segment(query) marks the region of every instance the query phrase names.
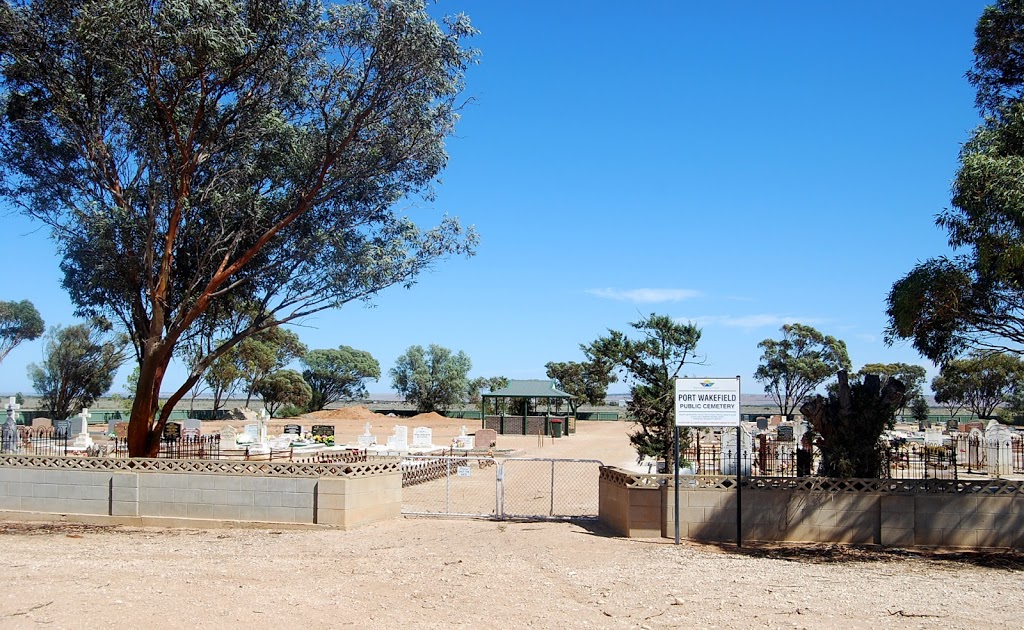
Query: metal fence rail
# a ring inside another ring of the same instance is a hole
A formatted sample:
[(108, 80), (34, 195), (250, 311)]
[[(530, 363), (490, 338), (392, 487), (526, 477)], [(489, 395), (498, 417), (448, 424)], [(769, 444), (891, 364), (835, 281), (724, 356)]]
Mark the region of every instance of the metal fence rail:
[[(161, 440), (157, 458), (180, 459), (219, 459), (221, 454), (219, 433), (210, 435), (186, 436), (171, 439), (165, 438)], [(128, 447), (127, 438), (114, 438), (114, 448), (112, 452), (116, 457), (128, 457)]]
[(499, 466), (493, 457), (449, 456), (410, 456), (402, 459), (401, 466), (403, 477), (403, 513), (419, 515), (433, 515), (498, 517), (500, 508)]
[(501, 462), (501, 514), (503, 518), (596, 518), (598, 514), (600, 468), (603, 464), (598, 460), (570, 459), (510, 458)]
[(69, 437), (67, 431), (62, 431), (52, 427), (40, 427), (18, 426), (16, 441), (10, 443), (4, 442), (2, 446), (2, 452), (25, 455), (62, 456), (68, 455)]

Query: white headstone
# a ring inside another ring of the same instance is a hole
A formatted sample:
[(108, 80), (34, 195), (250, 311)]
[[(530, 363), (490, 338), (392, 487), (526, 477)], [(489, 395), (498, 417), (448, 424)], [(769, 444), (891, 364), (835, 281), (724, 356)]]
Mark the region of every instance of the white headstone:
[(924, 432), (924, 442), (925, 446), (942, 446), (944, 437), (942, 428), (934, 427), (936, 428), (927, 428)]
[(364, 433), (357, 437), (357, 442), (360, 446), (367, 447), (377, 444), (376, 436), (371, 433), (372, 429), (372, 424), (368, 421), (364, 426)]
[(246, 437), (248, 442), (259, 442), (259, 424), (246, 424), (243, 431)]
[(394, 425), (394, 434), (388, 438), (387, 444), (389, 448), (397, 450), (408, 450), (408, 427), (401, 425)]
[(16, 415), (21, 408), (21, 404), (16, 403), (16, 398), (17, 397), (11, 396), (7, 405), (6, 408), (8, 419), (13, 419), (16, 423), (17, 419)]
[(20, 405), (16, 403), (16, 397), (10, 397), (9, 402), (6, 408), (7, 413), (7, 417), (0, 432), (0, 440), (2, 440), (2, 448), (0, 448), (3, 452), (14, 452), (17, 448), (18, 433), (16, 427), (17, 415)]
[[(721, 460), (720, 473), (724, 475), (736, 475), (737, 447), (736, 429), (727, 429), (722, 432), (721, 441)], [(750, 475), (751, 463), (754, 457), (752, 446), (753, 439), (750, 433), (746, 428), (741, 426), (738, 430), (740, 431), (740, 459), (742, 463), (742, 475), (746, 476)]]
[(1009, 426), (999, 424), (997, 420), (991, 420), (985, 431), (986, 454), (987, 458), (986, 464), (989, 474), (1002, 477), (1012, 474), (1013, 470), (1012, 451), (1012, 431)]
[(236, 440), (237, 436), (237, 432), (235, 428), (229, 425), (222, 427), (219, 433), (220, 435), (220, 449), (232, 449), (236, 448), (237, 444)]
[(426, 448), (432, 446), (432, 429), (428, 427), (418, 427), (413, 430), (413, 441), (412, 446), (418, 448)]

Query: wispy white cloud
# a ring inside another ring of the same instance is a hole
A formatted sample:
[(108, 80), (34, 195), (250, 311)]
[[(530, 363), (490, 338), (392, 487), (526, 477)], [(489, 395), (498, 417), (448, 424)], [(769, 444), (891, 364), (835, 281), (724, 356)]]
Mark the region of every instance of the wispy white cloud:
[(589, 289), (585, 292), (600, 298), (646, 304), (652, 303), (677, 302), (702, 296), (699, 291), (688, 289), (658, 288), (647, 288), (625, 289), (601, 288), (603, 289)]
[(820, 324), (823, 320), (819, 318), (772, 314), (752, 314), (739, 316), (729, 315), (711, 315), (688, 318), (684, 317), (677, 319), (691, 321), (702, 326), (718, 326), (730, 328), (738, 328), (749, 330), (768, 327), (777, 328), (785, 324), (798, 323), (809, 325)]

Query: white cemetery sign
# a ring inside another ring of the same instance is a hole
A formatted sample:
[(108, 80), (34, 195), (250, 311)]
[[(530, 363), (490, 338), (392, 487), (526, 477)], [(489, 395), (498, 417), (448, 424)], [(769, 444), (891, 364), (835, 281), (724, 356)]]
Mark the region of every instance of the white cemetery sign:
[(740, 423), (740, 382), (738, 377), (731, 378), (688, 378), (676, 379), (675, 388), (675, 425), (680, 427), (691, 426), (716, 427), (737, 427)]

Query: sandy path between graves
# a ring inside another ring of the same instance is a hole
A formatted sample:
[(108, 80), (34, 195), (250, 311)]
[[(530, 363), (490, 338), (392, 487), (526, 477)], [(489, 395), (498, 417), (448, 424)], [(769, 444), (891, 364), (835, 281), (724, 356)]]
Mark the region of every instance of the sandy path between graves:
[[(0, 599), (0, 627), (5, 628), (388, 628), (657, 628), (842, 627), (949, 628), (1020, 627), (1019, 600), (1024, 554), (916, 554), (854, 550), (831, 546), (736, 548), (688, 543), (676, 547), (668, 540), (615, 539), (595, 525), (424, 518), (402, 518), (352, 531), (277, 528), (200, 530), (85, 526), (72, 524), (0, 523), (0, 555), (4, 576)], [(499, 448), (519, 448), (517, 455), (603, 459), (607, 463), (632, 463), (626, 436), (629, 424), (581, 422), (579, 434), (537, 446), (537, 437), (499, 436)], [(337, 427), (358, 436), (365, 420)], [(386, 436), (396, 421), (387, 418), (375, 431)], [(457, 436), (461, 421), (443, 430)]]

